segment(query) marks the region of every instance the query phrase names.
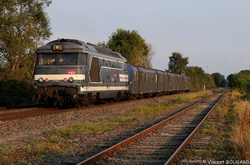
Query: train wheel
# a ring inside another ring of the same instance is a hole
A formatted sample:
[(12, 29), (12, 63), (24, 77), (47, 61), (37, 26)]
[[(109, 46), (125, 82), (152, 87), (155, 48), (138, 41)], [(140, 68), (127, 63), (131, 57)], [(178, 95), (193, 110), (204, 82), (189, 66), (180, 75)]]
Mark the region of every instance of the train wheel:
[(54, 100), (53, 103), (53, 105), (52, 105), (54, 108), (58, 106), (59, 105), (58, 100)]
[(37, 95), (33, 95), (32, 100), (33, 103), (36, 104), (40, 101), (40, 97)]
[(84, 106), (89, 106), (90, 104), (90, 102), (88, 98), (87, 97), (82, 101), (84, 102), (82, 102)]
[(120, 93), (119, 91), (117, 97), (114, 98), (114, 101), (117, 102), (121, 101), (122, 97), (121, 91)]
[(131, 94), (128, 96), (128, 100), (135, 100), (136, 98), (136, 96)]
[(132, 97), (132, 100), (134, 100), (138, 97), (135, 95), (130, 96)]

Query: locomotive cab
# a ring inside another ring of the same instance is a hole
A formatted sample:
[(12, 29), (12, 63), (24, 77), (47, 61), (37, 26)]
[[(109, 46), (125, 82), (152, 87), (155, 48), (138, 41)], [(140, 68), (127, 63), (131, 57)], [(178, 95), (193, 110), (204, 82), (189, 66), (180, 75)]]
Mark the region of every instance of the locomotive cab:
[(44, 100), (48, 104), (55, 106), (68, 103), (73, 103), (77, 102), (77, 96), (79, 87), (84, 85), (85, 80), (85, 76), (88, 69), (87, 64), (86, 66), (87, 53), (83, 53), (83, 48), (84, 48), (80, 42), (76, 44), (71, 42), (60, 40), (59, 42), (53, 41), (44, 46), (38, 48), (37, 52), (37, 56), (35, 68), (34, 73), (34, 78), (35, 84), (33, 101), (37, 102), (40, 100)]

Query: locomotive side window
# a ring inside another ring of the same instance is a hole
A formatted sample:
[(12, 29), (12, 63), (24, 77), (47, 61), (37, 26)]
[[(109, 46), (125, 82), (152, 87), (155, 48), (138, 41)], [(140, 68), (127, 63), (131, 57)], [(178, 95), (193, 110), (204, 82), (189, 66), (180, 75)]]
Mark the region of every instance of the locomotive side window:
[(117, 67), (118, 69), (122, 69), (122, 63), (117, 63)]
[(60, 65), (76, 65), (77, 63), (77, 54), (61, 54), (59, 62)]
[(125, 64), (120, 62), (114, 61), (112, 61), (107, 59), (103, 59), (99, 61), (100, 66), (102, 66), (106, 68), (115, 69), (122, 69), (123, 68), (123, 64)]
[(38, 65), (55, 65), (56, 63), (56, 55), (54, 54), (39, 54), (38, 57)]

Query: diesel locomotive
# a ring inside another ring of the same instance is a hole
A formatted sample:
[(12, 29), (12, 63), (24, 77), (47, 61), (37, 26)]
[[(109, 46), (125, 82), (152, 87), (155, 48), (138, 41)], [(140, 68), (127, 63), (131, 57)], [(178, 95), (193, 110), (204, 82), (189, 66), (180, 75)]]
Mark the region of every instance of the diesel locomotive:
[(34, 70), (34, 78), (35, 84), (33, 102), (37, 102), (41, 100), (45, 101), (49, 105), (53, 106), (74, 105), (87, 105), (93, 102), (97, 102), (108, 99), (112, 99), (116, 101), (123, 99), (133, 99), (148, 96), (170, 94), (170, 93), (187, 92), (190, 88), (190, 78), (186, 76), (169, 73), (163, 71), (136, 66), (126, 63), (127, 61), (122, 55), (107, 48), (98, 46), (93, 44), (73, 39), (59, 39), (50, 42), (45, 45), (38, 48), (36, 52), (37, 56), (36, 63)]

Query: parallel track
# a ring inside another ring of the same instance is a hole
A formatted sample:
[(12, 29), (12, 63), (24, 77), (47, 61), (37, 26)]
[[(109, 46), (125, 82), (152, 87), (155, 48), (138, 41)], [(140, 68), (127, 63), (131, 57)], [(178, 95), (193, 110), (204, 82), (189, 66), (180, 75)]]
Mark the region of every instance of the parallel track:
[[(14, 120), (18, 119), (22, 119), (36, 116), (40, 116), (58, 113), (61, 113), (76, 110), (80, 110), (92, 107), (96, 107), (103, 106), (103, 104), (91, 105), (90, 105), (87, 107), (85, 106), (77, 108), (73, 108), (59, 109), (57, 112), (58, 107), (54, 108), (43, 108), (47, 106), (44, 104), (28, 104), (26, 105), (18, 105), (14, 106), (0, 107), (0, 121)], [(109, 105), (116, 104), (111, 102), (112, 103), (105, 103), (105, 105)], [(146, 99), (150, 99), (148, 98), (143, 98)], [(128, 101), (124, 101), (122, 102), (126, 102)]]
[(9, 111), (18, 109), (31, 108), (43, 107), (46, 105), (44, 104), (29, 104), (25, 105), (18, 105), (12, 106), (0, 107), (0, 112), (3, 111)]
[[(11, 120), (21, 119), (38, 116), (48, 115), (58, 113), (62, 113), (72, 111), (81, 110), (94, 107), (99, 107), (103, 106), (103, 103), (99, 104), (92, 104), (88, 106), (84, 106), (77, 108), (67, 108), (59, 109), (58, 107), (54, 108), (43, 108), (47, 106), (44, 104), (36, 104), (24, 105), (10, 106), (4, 107), (0, 107), (0, 121), (4, 121)], [(111, 105), (116, 104), (116, 102), (106, 102), (105, 105)], [(149, 98), (142, 98), (145, 99), (151, 99)], [(124, 102), (129, 102), (127, 101), (121, 101)]]
[(50, 114), (57, 113), (59, 112), (54, 110), (56, 109), (52, 108), (45, 109), (41, 108), (36, 108), (34, 109), (20, 109), (20, 111), (13, 110), (11, 110), (16, 112), (2, 113), (0, 115), (0, 121), (14, 120), (18, 119), (22, 119), (36, 116), (40, 116)]
[(129, 138), (99, 153), (77, 164), (79, 165), (100, 164), (142, 164), (172, 164), (176, 161), (181, 150), (183, 150), (187, 144), (191, 139), (193, 135), (199, 128), (204, 119), (205, 119), (220, 100), (224, 94), (220, 95), (216, 94), (201, 100), (176, 114), (157, 124)]

